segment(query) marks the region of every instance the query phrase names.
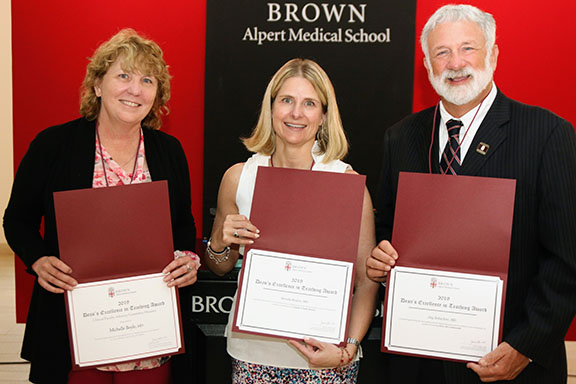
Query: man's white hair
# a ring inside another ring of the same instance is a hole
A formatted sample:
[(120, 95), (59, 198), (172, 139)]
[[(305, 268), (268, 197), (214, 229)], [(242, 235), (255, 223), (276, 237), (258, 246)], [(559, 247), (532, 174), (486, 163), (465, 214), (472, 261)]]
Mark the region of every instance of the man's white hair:
[(420, 40), (422, 49), (428, 64), (430, 66), (430, 62), (428, 42), (429, 33), (437, 26), (445, 22), (455, 22), (463, 20), (471, 21), (477, 24), (481, 29), (484, 35), (486, 42), (486, 48), (488, 53), (488, 57), (490, 56), (496, 40), (496, 24), (493, 16), (489, 13), (485, 12), (474, 6), (463, 4), (446, 5), (438, 9), (429, 19), (423, 28)]

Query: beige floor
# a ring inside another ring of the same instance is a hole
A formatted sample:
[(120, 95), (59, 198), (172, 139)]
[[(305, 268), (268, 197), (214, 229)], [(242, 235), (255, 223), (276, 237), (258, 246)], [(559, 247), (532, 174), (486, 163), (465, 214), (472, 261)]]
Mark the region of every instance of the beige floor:
[(19, 357), (20, 348), (24, 329), (24, 324), (16, 324), (15, 313), (15, 295), (14, 264), (13, 255), (5, 245), (0, 244), (0, 383), (28, 383), (27, 376), (28, 378), (29, 365)]
[[(16, 324), (15, 317), (15, 291), (13, 254), (6, 245), (0, 244), (0, 383), (27, 383), (29, 365), (20, 358), (19, 354), (24, 328), (24, 324)], [(576, 384), (576, 342), (566, 342), (569, 365), (569, 375), (568, 384)]]

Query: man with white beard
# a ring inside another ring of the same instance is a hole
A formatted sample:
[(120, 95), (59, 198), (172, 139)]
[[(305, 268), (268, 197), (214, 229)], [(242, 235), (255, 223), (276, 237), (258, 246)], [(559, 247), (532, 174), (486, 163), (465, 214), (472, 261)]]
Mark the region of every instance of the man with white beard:
[(388, 354), (381, 354), (388, 369), (383, 369), (383, 383), (470, 383), (510, 380), (515, 383), (566, 383), (567, 373), (564, 337), (576, 312), (576, 136), (570, 123), (544, 109), (519, 103), (506, 97), (494, 84), (492, 76), (496, 68), (499, 51), (495, 43), (496, 27), (493, 16), (470, 5), (448, 5), (438, 9), (423, 28), (421, 42), (430, 81), (441, 99), (438, 105), (406, 117), (385, 132), (382, 169), (377, 208), (376, 229), (379, 243), (367, 261), (367, 275), (373, 280), (382, 282), (399, 255), (390, 243), (392, 232), (399, 172), (418, 172), (516, 179), (516, 190), (502, 343), (476, 363), (461, 363)]

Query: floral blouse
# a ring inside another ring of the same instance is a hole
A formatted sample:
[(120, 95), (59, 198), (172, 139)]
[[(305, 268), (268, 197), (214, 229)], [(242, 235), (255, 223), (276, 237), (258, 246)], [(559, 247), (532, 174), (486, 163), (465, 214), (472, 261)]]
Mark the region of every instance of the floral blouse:
[(125, 185), (148, 182), (152, 182), (145, 158), (145, 150), (142, 130), (141, 129), (136, 165), (132, 172), (128, 173), (117, 164), (101, 144), (97, 134), (96, 139), (95, 162), (93, 180), (93, 188), (100, 188), (110, 186), (116, 186)]

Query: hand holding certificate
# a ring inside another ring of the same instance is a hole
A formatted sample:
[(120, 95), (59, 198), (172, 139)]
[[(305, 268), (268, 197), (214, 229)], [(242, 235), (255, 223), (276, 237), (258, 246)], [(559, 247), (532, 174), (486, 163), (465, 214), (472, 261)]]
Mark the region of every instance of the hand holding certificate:
[[(233, 331), (262, 334), (283, 338), (300, 339), (308, 337), (335, 344), (343, 343), (346, 336), (354, 274), (354, 263), (357, 254), (364, 193), (364, 177), (357, 175), (261, 167), (258, 171), (250, 220), (260, 229), (261, 235), (254, 248), (247, 251), (243, 265)], [(304, 194), (300, 193), (303, 185), (307, 186)]]
[(514, 201), (515, 181), (489, 178), (401, 173), (400, 176), (392, 242), (399, 255), (396, 266), (390, 273), (387, 287), (382, 342), (382, 351), (465, 361), (476, 361), (496, 347), (500, 339), (508, 263)]
[(74, 368), (103, 365), (183, 352), (181, 325), (177, 290), (173, 287), (169, 288), (162, 279), (166, 276), (160, 273), (166, 265), (173, 260), (172, 238), (167, 183), (163, 181), (118, 187), (57, 192), (54, 196), (61, 259), (72, 268), (74, 277), (81, 283), (66, 294), (69, 327)]

